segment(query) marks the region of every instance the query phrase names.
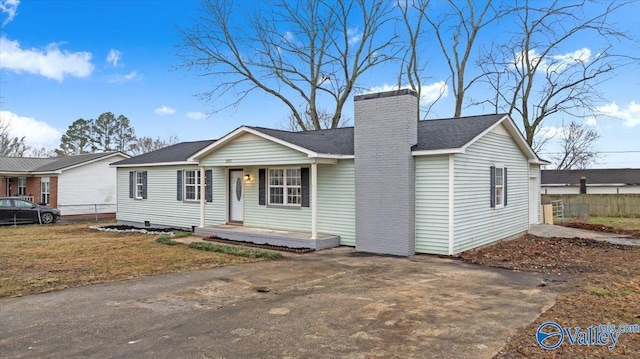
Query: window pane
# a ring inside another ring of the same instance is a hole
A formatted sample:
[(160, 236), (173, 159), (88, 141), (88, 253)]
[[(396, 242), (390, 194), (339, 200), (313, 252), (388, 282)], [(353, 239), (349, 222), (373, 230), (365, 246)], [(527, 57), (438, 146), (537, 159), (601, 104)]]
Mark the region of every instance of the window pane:
[(284, 174), (284, 170), (282, 169), (269, 169), (269, 184), (272, 185), (280, 186), (284, 184), (283, 179)]
[(503, 204), (502, 197), (503, 199), (502, 193), (503, 195), (503, 188), (501, 187), (497, 187), (496, 190), (496, 198), (495, 202), (497, 206), (499, 206)]
[(496, 186), (504, 185), (503, 184), (503, 168), (496, 168), (495, 171), (495, 182)]
[(291, 187), (287, 189), (287, 195), (288, 193), (287, 199), (287, 203), (290, 204), (300, 204), (301, 202), (301, 189), (298, 187)]
[(287, 169), (287, 185), (295, 186), (299, 186), (301, 184), (301, 180), (300, 169)]
[(284, 199), (283, 192), (284, 194), (283, 188), (279, 187), (270, 187), (270, 203), (273, 204), (282, 204), (284, 203)]

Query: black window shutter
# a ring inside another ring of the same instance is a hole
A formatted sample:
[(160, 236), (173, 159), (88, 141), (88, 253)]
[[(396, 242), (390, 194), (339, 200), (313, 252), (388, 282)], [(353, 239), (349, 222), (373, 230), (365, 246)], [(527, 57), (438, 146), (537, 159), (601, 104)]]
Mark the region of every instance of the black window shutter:
[(182, 201), (183, 200), (182, 191), (182, 180), (183, 182), (182, 170), (178, 170), (177, 173), (177, 195), (176, 197), (178, 201)]
[(507, 190), (508, 186), (507, 173), (507, 167), (503, 168), (503, 185), (504, 201), (504, 206), (507, 206), (507, 202), (508, 194)]
[(309, 168), (301, 168), (301, 206), (304, 207), (309, 207), (310, 200), (309, 195)]
[(135, 173), (134, 171), (130, 171), (129, 174), (129, 198), (134, 198), (134, 187)]
[(205, 198), (206, 202), (212, 202), (212, 170), (206, 170), (205, 173)]
[(265, 205), (266, 203), (266, 169), (262, 168), (258, 170), (259, 176), (259, 205)]
[(143, 171), (142, 174), (143, 180), (142, 197), (143, 199), (147, 199), (147, 171)]
[(490, 207), (493, 208), (496, 206), (495, 201), (495, 187), (496, 189), (495, 182), (495, 166), (491, 166), (490, 169)]

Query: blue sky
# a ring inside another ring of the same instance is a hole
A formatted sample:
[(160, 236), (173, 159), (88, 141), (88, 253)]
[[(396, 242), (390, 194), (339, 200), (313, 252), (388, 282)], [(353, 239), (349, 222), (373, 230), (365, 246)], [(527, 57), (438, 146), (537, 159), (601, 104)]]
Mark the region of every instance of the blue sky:
[[(278, 128), (287, 114), (286, 109), (275, 100), (261, 93), (254, 93), (234, 111), (223, 111), (208, 116), (212, 106), (194, 96), (209, 88), (215, 79), (199, 77), (194, 73), (181, 68), (176, 46), (181, 42), (177, 26), (188, 26), (199, 11), (199, 1), (116, 1), (0, 0), (0, 20), (2, 24), (0, 50), (0, 115), (11, 123), (11, 130), (15, 135), (26, 136), (27, 142), (35, 147), (57, 147), (61, 135), (74, 120), (95, 118), (107, 111), (128, 116), (138, 136), (168, 137), (172, 133), (184, 141), (219, 137), (243, 124)], [(597, 147), (604, 154), (595, 167), (640, 167), (640, 69), (629, 67), (601, 87), (607, 98), (600, 104), (601, 113), (612, 116), (599, 116), (589, 121), (601, 132)], [(396, 80), (395, 69), (387, 65), (365, 76), (359, 85), (365, 89), (388, 89)], [(424, 81), (430, 89), (438, 89), (440, 83), (449, 79), (442, 59), (437, 51), (427, 51), (429, 57), (428, 78)], [(636, 39), (640, 39), (640, 28), (634, 15), (640, 13), (640, 4), (636, 4), (616, 16), (614, 22), (622, 29), (628, 30)], [(431, 117), (447, 117), (453, 115), (452, 91), (447, 87), (444, 98), (435, 105)], [(596, 54), (598, 47), (587, 38), (578, 39), (566, 47), (567, 54), (592, 46), (589, 51)], [(558, 132), (563, 118), (552, 118), (546, 124), (550, 132)], [(497, 27), (483, 34), (486, 38), (499, 37), (506, 31)], [(482, 107), (465, 110), (465, 116), (491, 111)], [(342, 114), (353, 118), (353, 108), (351, 100)], [(640, 55), (640, 47), (637, 42), (631, 45), (631, 54)], [(552, 142), (544, 152), (556, 151)]]

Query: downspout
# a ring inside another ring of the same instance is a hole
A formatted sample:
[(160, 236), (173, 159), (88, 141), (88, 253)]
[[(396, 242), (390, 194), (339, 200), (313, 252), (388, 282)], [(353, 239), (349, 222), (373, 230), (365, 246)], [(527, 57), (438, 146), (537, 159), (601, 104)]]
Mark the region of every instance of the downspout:
[(206, 200), (205, 195), (205, 169), (204, 167), (200, 167), (200, 226), (202, 229), (205, 225), (205, 204)]
[(454, 198), (454, 163), (454, 154), (449, 154), (449, 158), (448, 193), (448, 249), (449, 255), (454, 255)]
[(312, 223), (312, 230), (311, 239), (317, 239), (318, 234), (317, 231), (317, 163), (314, 161), (311, 165), (311, 201)]

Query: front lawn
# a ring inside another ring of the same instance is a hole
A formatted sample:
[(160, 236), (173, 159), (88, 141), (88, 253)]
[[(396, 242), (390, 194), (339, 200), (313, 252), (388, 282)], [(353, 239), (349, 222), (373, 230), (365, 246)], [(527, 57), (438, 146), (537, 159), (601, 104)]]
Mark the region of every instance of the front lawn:
[(156, 242), (157, 235), (130, 233), (104, 232), (90, 229), (88, 224), (76, 224), (40, 226), (36, 225), (12, 227), (0, 227), (0, 298), (20, 296), (85, 285), (130, 279), (153, 275), (202, 269), (254, 261), (259, 259), (242, 257), (221, 253), (201, 251), (189, 248), (185, 245), (167, 246)]
[(502, 242), (489, 247), (470, 251), (460, 254), (463, 260), (473, 263), (519, 271), (539, 272), (544, 279), (540, 286), (552, 286), (561, 292), (555, 305), (545, 312), (535, 321), (529, 325), (518, 329), (516, 334), (495, 358), (640, 358), (640, 334), (621, 334), (618, 342), (613, 350), (594, 345), (586, 346), (570, 345), (568, 339), (556, 350), (545, 350), (538, 345), (535, 339), (536, 330), (543, 323), (551, 321), (564, 326), (587, 328), (590, 326), (610, 323), (618, 326), (622, 324), (640, 324), (640, 247), (616, 245), (587, 239), (547, 238), (526, 235), (514, 240)]
[(640, 230), (640, 218), (633, 218), (611, 217), (591, 217), (588, 223), (603, 225), (622, 229), (633, 230)]

